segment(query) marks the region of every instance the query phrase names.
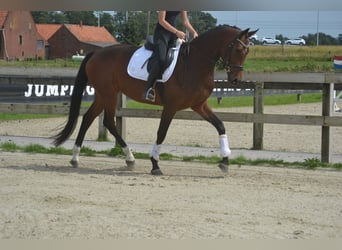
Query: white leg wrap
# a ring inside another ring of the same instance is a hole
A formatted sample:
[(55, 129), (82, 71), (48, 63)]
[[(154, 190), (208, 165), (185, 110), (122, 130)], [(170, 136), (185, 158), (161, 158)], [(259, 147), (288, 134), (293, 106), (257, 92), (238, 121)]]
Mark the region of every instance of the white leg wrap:
[(73, 151), (72, 161), (77, 162), (79, 162), (79, 156), (81, 148), (76, 145), (75, 144), (72, 151)]
[(122, 149), (126, 156), (126, 161), (132, 162), (135, 161), (135, 158), (131, 151), (129, 147), (128, 146), (123, 148)]
[(229, 147), (229, 145), (228, 138), (226, 134), (222, 134), (224, 135), (220, 135), (219, 137), (220, 151), (221, 157), (227, 157), (231, 155), (231, 151)]
[(158, 145), (156, 144), (155, 143), (150, 154), (150, 156), (154, 158), (155, 160), (159, 161), (159, 157), (161, 148), (161, 144)]

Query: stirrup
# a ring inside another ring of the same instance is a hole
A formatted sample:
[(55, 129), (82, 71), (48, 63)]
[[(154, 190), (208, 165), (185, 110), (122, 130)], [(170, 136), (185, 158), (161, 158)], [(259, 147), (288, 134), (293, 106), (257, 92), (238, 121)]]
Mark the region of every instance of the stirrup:
[(155, 101), (155, 91), (151, 86), (147, 91), (145, 97), (145, 99), (153, 102)]

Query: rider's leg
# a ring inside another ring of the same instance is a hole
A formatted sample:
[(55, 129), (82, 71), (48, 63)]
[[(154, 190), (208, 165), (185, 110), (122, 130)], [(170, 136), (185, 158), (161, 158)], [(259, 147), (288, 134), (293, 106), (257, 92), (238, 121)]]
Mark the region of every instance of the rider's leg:
[(158, 34), (155, 34), (155, 49), (153, 57), (149, 63), (150, 69), (149, 75), (146, 86), (144, 94), (145, 99), (149, 100), (154, 101), (155, 96), (154, 85), (157, 79), (161, 77), (163, 72), (162, 71), (163, 67), (165, 64), (167, 53), (167, 47), (168, 43), (167, 39), (161, 36), (158, 36)]

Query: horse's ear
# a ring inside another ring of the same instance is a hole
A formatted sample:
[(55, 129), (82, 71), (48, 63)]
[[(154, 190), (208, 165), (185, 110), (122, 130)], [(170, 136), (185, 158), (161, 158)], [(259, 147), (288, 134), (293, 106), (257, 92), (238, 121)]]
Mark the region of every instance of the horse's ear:
[(248, 36), (249, 31), (249, 27), (248, 29), (246, 29), (240, 32), (239, 36), (240, 40), (243, 36)]
[(257, 33), (259, 29), (256, 29), (256, 30), (248, 32), (248, 37), (250, 37)]

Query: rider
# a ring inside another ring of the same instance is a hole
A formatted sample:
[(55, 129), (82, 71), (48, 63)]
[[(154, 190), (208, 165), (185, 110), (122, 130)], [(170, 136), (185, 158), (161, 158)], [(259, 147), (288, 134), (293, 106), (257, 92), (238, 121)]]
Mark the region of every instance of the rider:
[(186, 11), (158, 11), (158, 22), (155, 28), (153, 38), (155, 46), (155, 53), (157, 60), (156, 62), (151, 61), (150, 64), (149, 76), (147, 80), (147, 84), (144, 93), (144, 98), (153, 102), (155, 98), (154, 84), (158, 78), (162, 76), (162, 71), (166, 61), (167, 51), (169, 44), (174, 44), (175, 40), (178, 38), (185, 40), (186, 36), (184, 32), (175, 28), (176, 18), (180, 13), (182, 22), (184, 26), (188, 31), (192, 33), (193, 37), (194, 38), (198, 36), (197, 32), (192, 26), (189, 21), (188, 16)]

